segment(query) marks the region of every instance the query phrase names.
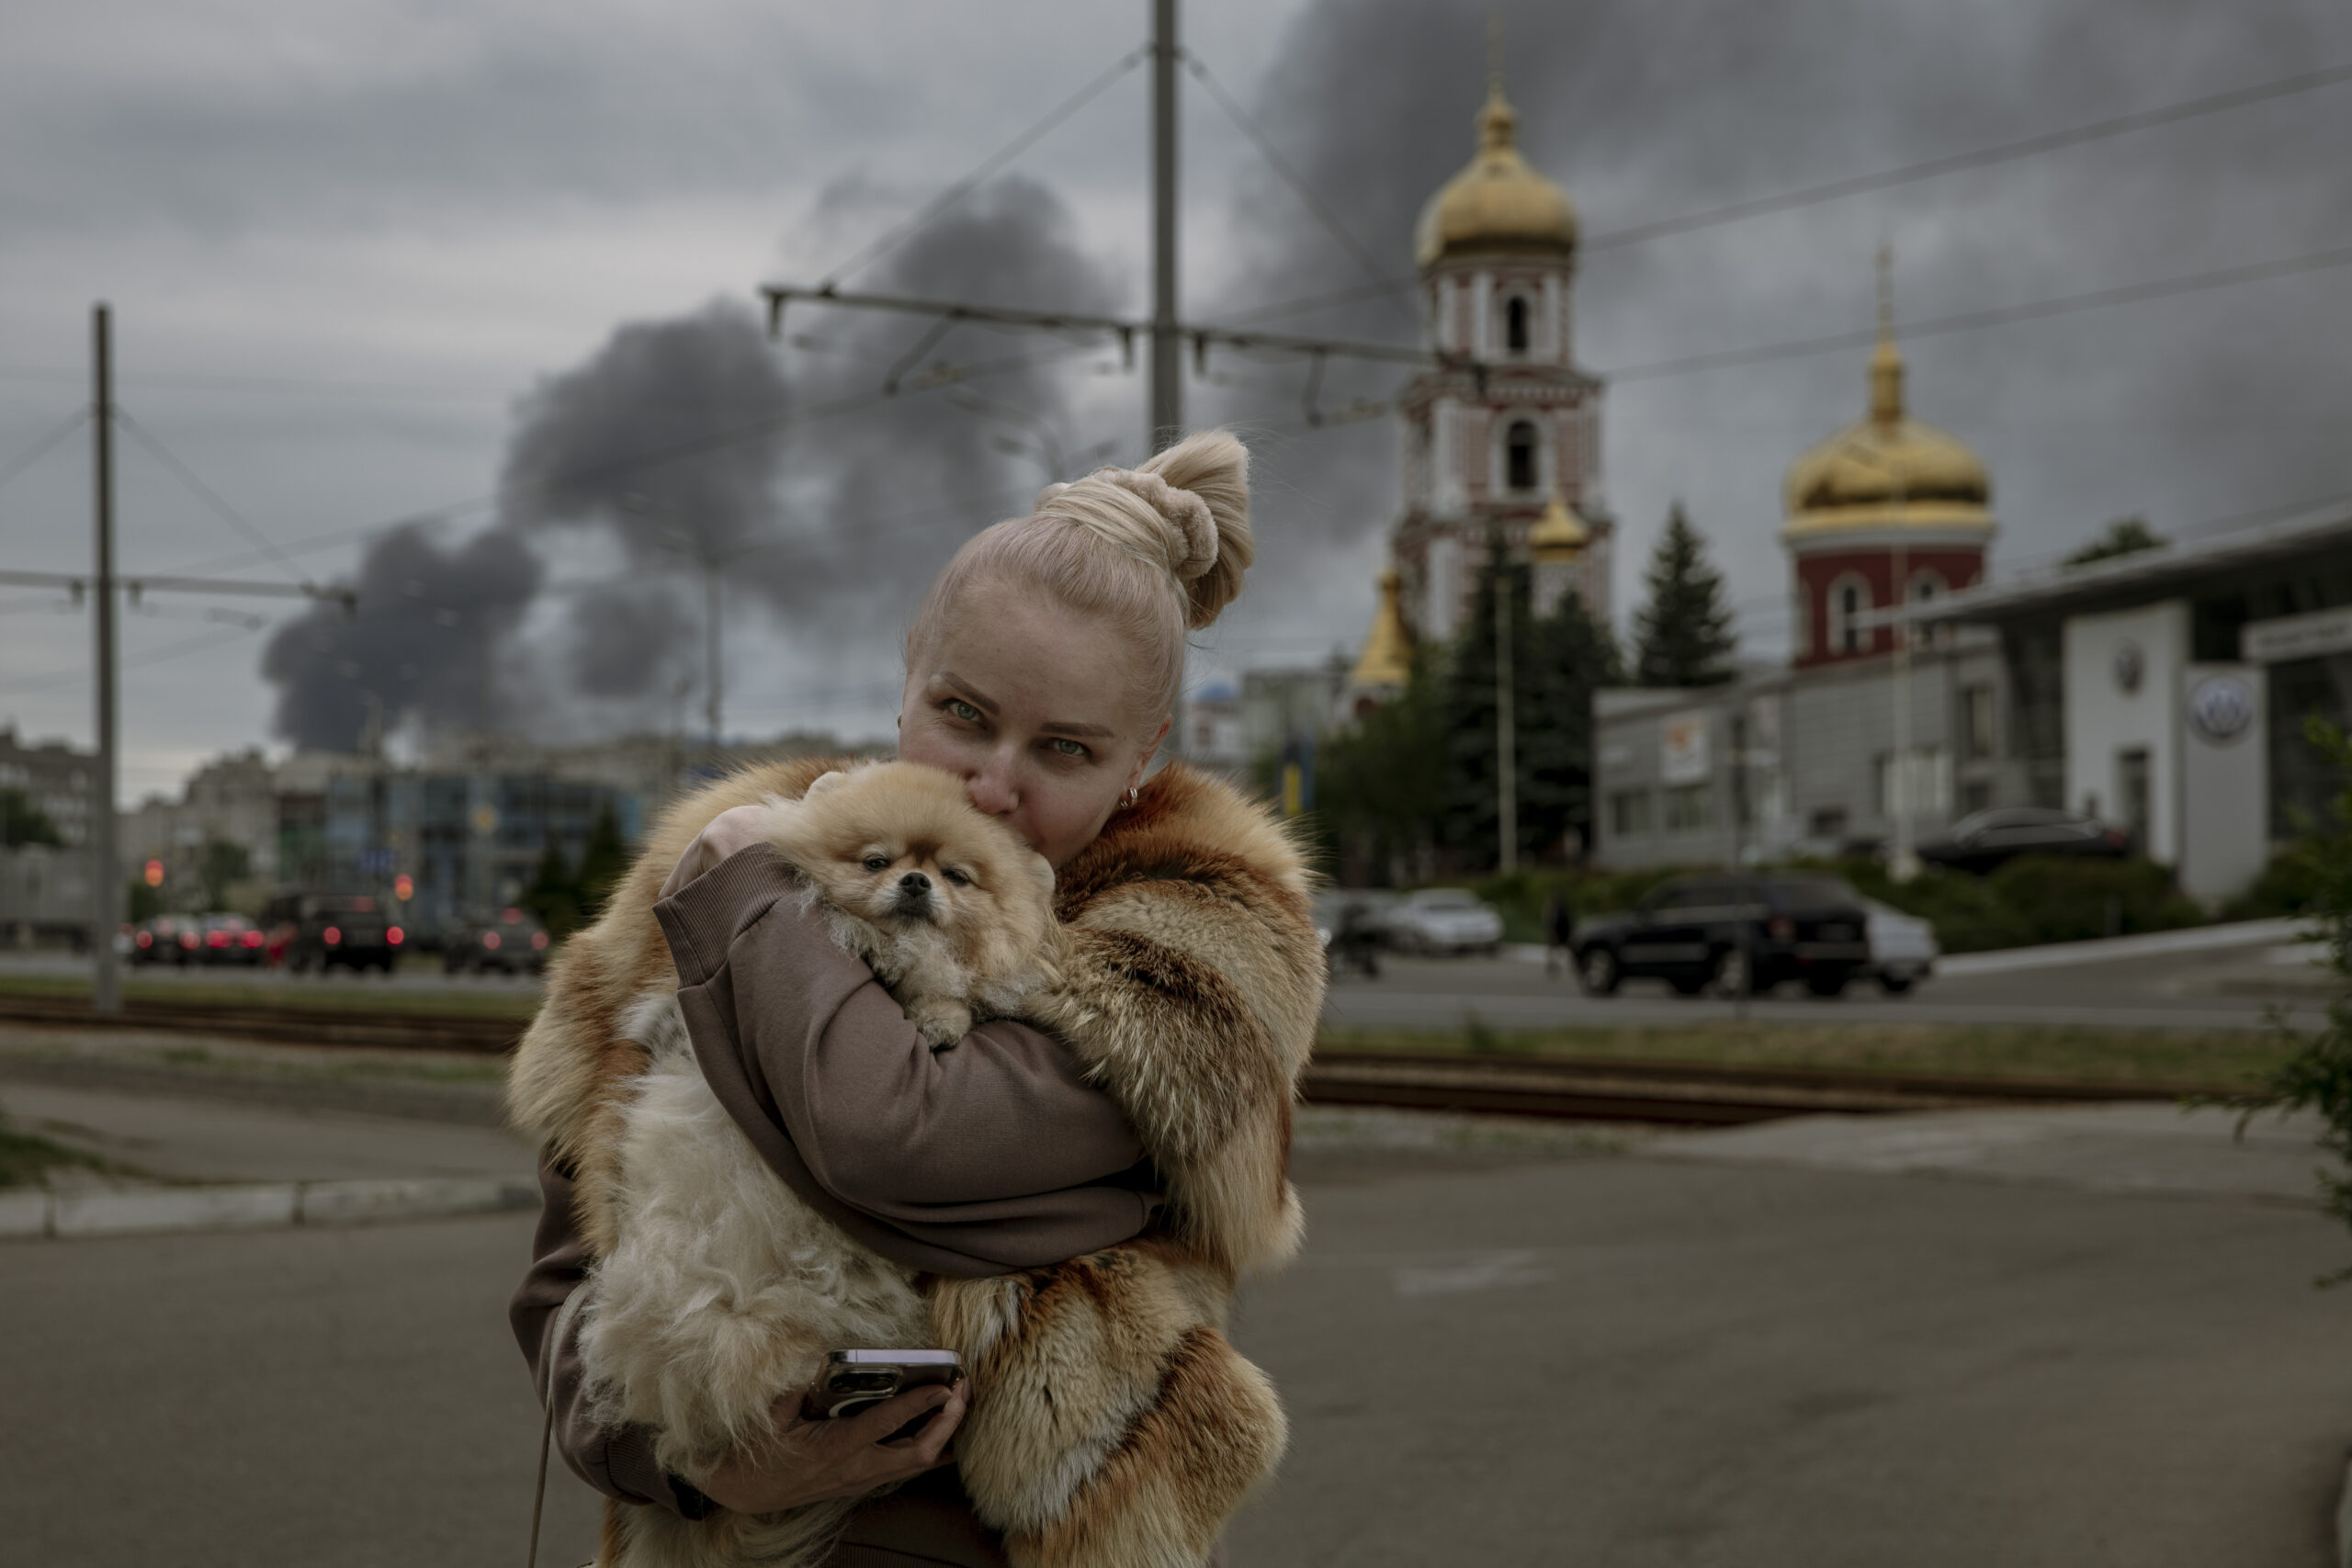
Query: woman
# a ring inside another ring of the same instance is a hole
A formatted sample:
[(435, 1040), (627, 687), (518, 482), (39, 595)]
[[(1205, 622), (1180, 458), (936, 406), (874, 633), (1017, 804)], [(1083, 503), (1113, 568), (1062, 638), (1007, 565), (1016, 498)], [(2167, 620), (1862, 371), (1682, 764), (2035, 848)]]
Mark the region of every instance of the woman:
[[(957, 773), (976, 807), (1002, 819), (1057, 867), (1057, 906), (1077, 956), (1027, 1020), (986, 1023), (949, 1051), (930, 1053), (864, 965), (832, 947), (758, 835), (751, 801), (803, 789), (828, 763), (786, 765), (724, 781), (672, 813), (596, 927), (573, 940), (515, 1064), (516, 1119), (547, 1139), (541, 1235), (511, 1315), (571, 1468), (607, 1495), (606, 1560), (641, 1540), (691, 1539), (674, 1520), (761, 1515), (906, 1483), (860, 1507), (827, 1562), (844, 1568), (917, 1563), (1202, 1563), (1239, 1496), (1272, 1468), (1284, 1435), (1272, 1392), (1220, 1333), (1239, 1271), (1286, 1258), (1298, 1239), (1297, 1204), (1285, 1178), (1291, 1097), (1319, 1014), (1323, 971), (1301, 858), (1275, 822), (1224, 784), (1175, 765), (1145, 781), (1180, 688), (1186, 631), (1207, 626), (1237, 592), (1251, 556), (1245, 450), (1222, 432), (1193, 437), (1136, 471), (1109, 469), (1045, 492), (1035, 513), (984, 530), (949, 562), (909, 630), (899, 756)], [(797, 1193), (886, 1258), (928, 1273), (939, 1342), (965, 1354), (969, 1393), (911, 1393), (842, 1423), (802, 1423), (795, 1390), (774, 1403), (775, 1437), (698, 1475), (662, 1474), (646, 1432), (598, 1425), (576, 1347), (594, 1261), (611, 1244), (614, 1113), (645, 1054), (628, 1035), (635, 998), (673, 985), (697, 1060), (732, 1121)], [(926, 1409), (935, 1413), (915, 1438), (878, 1441)]]

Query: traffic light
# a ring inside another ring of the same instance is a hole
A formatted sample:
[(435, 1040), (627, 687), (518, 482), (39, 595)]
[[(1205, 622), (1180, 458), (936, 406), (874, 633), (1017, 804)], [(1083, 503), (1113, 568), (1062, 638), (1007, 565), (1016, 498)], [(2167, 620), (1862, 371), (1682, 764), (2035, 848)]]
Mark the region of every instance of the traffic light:
[(409, 874), (400, 874), (393, 879), (393, 894), (396, 899), (404, 902), (410, 900), (413, 894), (413, 881)]
[(146, 886), (151, 888), (159, 888), (164, 879), (164, 868), (163, 863), (156, 859), (150, 859), (145, 863), (143, 870), (143, 879)]

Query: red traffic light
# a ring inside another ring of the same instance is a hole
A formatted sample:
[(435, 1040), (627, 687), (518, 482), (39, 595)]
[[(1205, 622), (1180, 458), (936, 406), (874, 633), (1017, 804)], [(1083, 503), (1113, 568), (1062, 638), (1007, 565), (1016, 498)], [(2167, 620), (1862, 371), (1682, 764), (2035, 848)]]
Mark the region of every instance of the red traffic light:
[(143, 869), (143, 878), (145, 885), (151, 888), (159, 887), (164, 878), (164, 868), (161, 860), (150, 859), (145, 863)]

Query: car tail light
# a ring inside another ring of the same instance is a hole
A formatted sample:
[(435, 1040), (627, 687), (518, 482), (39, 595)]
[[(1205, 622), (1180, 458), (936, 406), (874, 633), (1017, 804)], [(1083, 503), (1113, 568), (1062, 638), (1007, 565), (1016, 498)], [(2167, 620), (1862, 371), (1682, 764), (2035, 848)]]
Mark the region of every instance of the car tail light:
[(2128, 836), (2120, 830), (2110, 829), (2103, 835), (2105, 842), (2111, 847), (2121, 849), (2128, 845)]
[(404, 933), (401, 928), (395, 926), (388, 927), (386, 933), (388, 943), (394, 946), (400, 945), (404, 941)]
[(254, 948), (262, 946), (265, 939), (263, 933), (257, 930), (243, 933), (242, 943), (244, 947)]
[(207, 935), (206, 945), (215, 947), (224, 947), (229, 945), (229, 933), (222, 931), (215, 931)]
[(152, 946), (153, 941), (153, 933), (145, 931), (139, 931), (135, 938), (137, 945), (142, 948)]
[(548, 933), (544, 931), (533, 932), (531, 939), (531, 945), (535, 951), (543, 950), (547, 947), (548, 940)]
[(485, 948), (494, 950), (501, 946), (501, 939), (496, 931), (484, 931), (482, 938), (482, 942)]
[(1772, 940), (1784, 942), (1793, 940), (1795, 933), (1795, 923), (1786, 915), (1775, 915), (1769, 919), (1766, 927), (1768, 933)]
[(323, 931), (323, 941), (329, 946), (339, 945), (342, 938), (342, 934), (338, 927), (329, 926)]
[(197, 938), (195, 932), (183, 932), (179, 938), (180, 943), (184, 948), (192, 949), (198, 945)]

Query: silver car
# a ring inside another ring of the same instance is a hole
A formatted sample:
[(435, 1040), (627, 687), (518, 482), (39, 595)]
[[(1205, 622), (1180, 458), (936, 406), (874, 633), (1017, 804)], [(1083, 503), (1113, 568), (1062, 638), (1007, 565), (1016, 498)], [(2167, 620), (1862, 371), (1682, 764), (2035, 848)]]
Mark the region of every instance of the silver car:
[(1864, 898), (1870, 958), (1865, 972), (1874, 975), (1883, 989), (1889, 994), (1903, 994), (1931, 975), (1941, 952), (1931, 923), (1872, 899)]
[(1388, 909), (1385, 923), (1390, 944), (1400, 952), (1430, 954), (1478, 952), (1491, 954), (1499, 951), (1504, 929), (1500, 915), (1464, 889), (1435, 888), (1415, 892)]

